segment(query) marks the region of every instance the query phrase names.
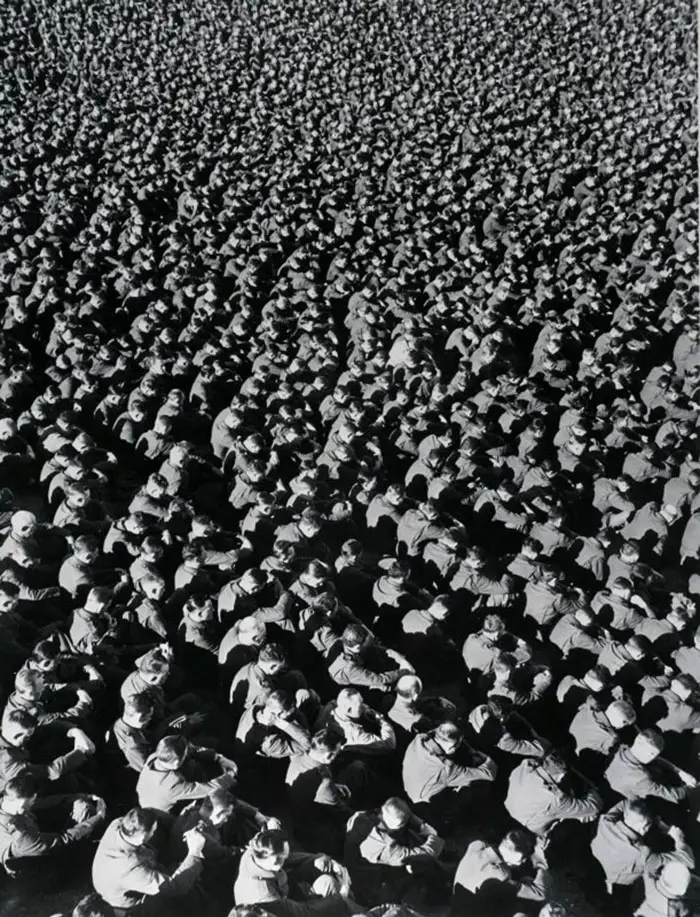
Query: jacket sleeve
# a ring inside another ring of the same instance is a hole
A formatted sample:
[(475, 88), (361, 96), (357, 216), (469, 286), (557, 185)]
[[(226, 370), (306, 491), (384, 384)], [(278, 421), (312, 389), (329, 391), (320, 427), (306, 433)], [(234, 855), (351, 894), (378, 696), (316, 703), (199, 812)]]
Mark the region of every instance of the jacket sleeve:
[(497, 772), (497, 767), (494, 761), (487, 756), (483, 756), (484, 759), (482, 763), (476, 766), (464, 766), (454, 762), (447, 765), (444, 771), (444, 785), (451, 787), (461, 787), (468, 786), (477, 781), (482, 780), (490, 782), (494, 780)]
[(83, 764), (88, 758), (83, 751), (75, 749), (64, 755), (58, 757), (46, 766), (45, 776), (50, 780), (57, 780), (69, 772), (75, 770)]
[(171, 874), (157, 868), (142, 864), (129, 871), (129, 881), (130, 891), (146, 895), (161, 895), (172, 897), (183, 895), (193, 887), (201, 873), (203, 860), (192, 856), (188, 854)]
[(14, 833), (8, 856), (14, 858), (22, 858), (42, 856), (61, 849), (88, 836), (101, 819), (95, 817), (86, 820), (77, 825), (72, 826), (62, 833), (44, 832), (29, 829), (22, 832)]

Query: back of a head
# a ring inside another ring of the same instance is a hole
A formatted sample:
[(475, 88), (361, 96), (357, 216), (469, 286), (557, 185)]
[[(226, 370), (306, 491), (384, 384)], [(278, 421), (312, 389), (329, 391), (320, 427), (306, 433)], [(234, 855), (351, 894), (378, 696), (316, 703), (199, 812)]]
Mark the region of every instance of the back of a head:
[(269, 643), (262, 647), (259, 654), (258, 661), (261, 663), (275, 663), (286, 664), (287, 660), (287, 655), (285, 650), (280, 644), (274, 643)]
[(150, 692), (145, 691), (143, 692), (131, 695), (127, 698), (124, 704), (125, 713), (135, 714), (141, 716), (151, 714), (154, 710), (154, 700)]
[(324, 755), (331, 754), (335, 755), (344, 747), (345, 740), (342, 734), (337, 730), (323, 728), (314, 733), (311, 739), (310, 750)]
[(288, 850), (289, 844), (289, 840), (286, 832), (280, 829), (263, 829), (250, 841), (250, 847), (253, 853), (259, 857), (278, 856)]
[(25, 770), (8, 780), (3, 793), (3, 797), (9, 800), (26, 800), (31, 799), (36, 796), (38, 791), (36, 781), (34, 777), (29, 772)]
[(128, 840), (133, 840), (143, 836), (148, 836), (152, 831), (157, 822), (157, 818), (154, 810), (138, 807), (134, 807), (123, 816), (119, 828), (121, 835)]
[(188, 752), (188, 744), (187, 739), (182, 736), (171, 735), (161, 739), (156, 748), (156, 754), (160, 762), (164, 765), (170, 768), (176, 768), (182, 764)]

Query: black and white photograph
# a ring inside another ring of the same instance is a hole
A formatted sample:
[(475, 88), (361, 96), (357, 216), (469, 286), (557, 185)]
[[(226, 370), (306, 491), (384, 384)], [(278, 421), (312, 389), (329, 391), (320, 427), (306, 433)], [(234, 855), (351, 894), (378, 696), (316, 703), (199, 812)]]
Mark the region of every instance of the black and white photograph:
[(671, 0), (3, 0), (0, 20), (0, 917), (700, 917), (700, 312), (698, 304), (698, 31), (695, 3)]

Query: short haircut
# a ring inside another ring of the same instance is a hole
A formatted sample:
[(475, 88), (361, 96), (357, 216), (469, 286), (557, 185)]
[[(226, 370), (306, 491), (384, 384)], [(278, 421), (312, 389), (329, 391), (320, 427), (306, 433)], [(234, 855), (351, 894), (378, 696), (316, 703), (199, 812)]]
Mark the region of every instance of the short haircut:
[(516, 828), (510, 831), (505, 835), (504, 839), (510, 842), (513, 847), (527, 856), (531, 856), (535, 848), (535, 838), (525, 830)]
[(277, 829), (270, 830), (264, 829), (257, 834), (250, 842), (250, 847), (253, 853), (259, 856), (264, 856), (279, 855), (289, 848), (289, 838), (285, 831)]
[(330, 753), (335, 753), (340, 751), (343, 747), (345, 743), (344, 737), (336, 730), (324, 728), (318, 731), (312, 736), (310, 747), (311, 751)]
[(125, 700), (124, 707), (125, 712), (128, 712), (142, 715), (153, 712), (155, 707), (155, 702), (152, 693), (148, 691), (145, 691), (137, 694), (131, 695)]
[(275, 643), (268, 643), (260, 651), (258, 659), (258, 662), (275, 662), (283, 664), (286, 664), (288, 659), (287, 654), (283, 647), (279, 644)]
[(28, 711), (20, 708), (9, 710), (6, 716), (5, 721), (13, 726), (28, 730), (36, 729), (38, 725), (38, 720), (36, 716)]
[(187, 739), (183, 736), (177, 735), (173, 735), (162, 738), (156, 748), (156, 754), (159, 760), (165, 764), (179, 766), (184, 760), (187, 754), (189, 746)]
[(34, 777), (26, 770), (21, 772), (6, 782), (4, 792), (4, 796), (13, 800), (24, 800), (31, 799), (37, 795), (38, 791), (36, 781)]
[(121, 821), (119, 831), (125, 838), (129, 839), (141, 834), (149, 834), (157, 822), (156, 813), (152, 810), (139, 807), (134, 807), (125, 814)]

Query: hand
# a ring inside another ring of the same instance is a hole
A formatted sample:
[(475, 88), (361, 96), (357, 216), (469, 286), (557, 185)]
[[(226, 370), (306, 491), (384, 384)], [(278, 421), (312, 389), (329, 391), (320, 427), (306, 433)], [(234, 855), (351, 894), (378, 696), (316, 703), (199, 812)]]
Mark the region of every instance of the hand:
[(238, 772), (238, 765), (232, 760), (219, 755), (218, 762), (222, 768), (223, 774), (229, 774), (236, 777)]
[(91, 818), (96, 814), (95, 809), (91, 801), (85, 798), (81, 798), (74, 801), (71, 811), (71, 818), (75, 824), (79, 824)]
[(698, 782), (692, 775), (685, 771), (679, 770), (678, 774), (683, 783), (687, 786), (691, 788), (695, 788), (698, 784)]
[(274, 817), (266, 818), (266, 826), (267, 830), (282, 830), (282, 824), (280, 820)]
[(67, 733), (68, 736), (73, 739), (74, 745), (74, 749), (77, 751), (81, 751), (89, 756), (95, 754), (95, 745), (85, 732), (77, 727), (72, 727)]
[(92, 708), (93, 700), (90, 694), (85, 690), (79, 687), (76, 691), (76, 695), (78, 700), (81, 704), (88, 705)]
[(299, 707), (306, 702), (312, 699), (311, 693), (307, 688), (302, 688), (296, 691), (295, 698), (297, 707)]
[(173, 659), (174, 653), (173, 648), (167, 643), (162, 643), (158, 645), (158, 649), (163, 658), (169, 661)]
[(88, 664), (83, 667), (88, 677), (88, 681), (104, 681), (99, 671), (93, 666)]
[(320, 872), (331, 874), (335, 872), (335, 861), (330, 857), (326, 855), (322, 855), (315, 858), (313, 865)]
[(188, 854), (195, 857), (202, 857), (206, 839), (198, 825), (184, 833), (183, 838), (187, 846)]

